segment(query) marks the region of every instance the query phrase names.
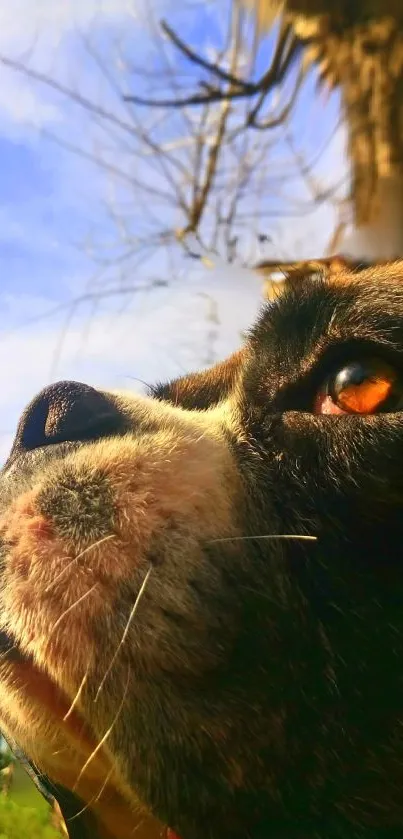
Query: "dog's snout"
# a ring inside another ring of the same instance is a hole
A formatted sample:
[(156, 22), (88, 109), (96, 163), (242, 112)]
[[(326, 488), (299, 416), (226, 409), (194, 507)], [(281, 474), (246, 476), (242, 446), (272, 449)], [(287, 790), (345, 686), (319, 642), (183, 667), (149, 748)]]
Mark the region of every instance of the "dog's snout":
[(124, 419), (107, 394), (98, 391), (91, 387), (81, 383), (69, 381), (62, 381), (51, 385), (42, 390), (26, 409), (19, 423), (12, 451), (12, 455), (59, 443), (95, 440), (121, 431), (124, 424)]

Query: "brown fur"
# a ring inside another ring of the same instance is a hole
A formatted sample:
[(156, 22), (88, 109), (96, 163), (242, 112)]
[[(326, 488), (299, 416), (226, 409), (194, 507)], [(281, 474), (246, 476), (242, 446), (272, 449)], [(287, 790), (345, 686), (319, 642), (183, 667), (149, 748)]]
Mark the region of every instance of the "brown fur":
[[(358, 826), (385, 824), (384, 812), (403, 824), (398, 750), (382, 753), (354, 738), (365, 713), (361, 707), (355, 720), (356, 694), (349, 694), (351, 679), (341, 675), (347, 699), (326, 692), (351, 654), (366, 655), (379, 602), (388, 603), (384, 581), (359, 573), (377, 539), (388, 546), (392, 585), (401, 586), (401, 576), (393, 577), (400, 536), (401, 494), (397, 464), (400, 414), (353, 418), (344, 428), (315, 415), (308, 396), (319, 387), (324, 354), (361, 337), (398, 354), (403, 307), (403, 263), (359, 272), (299, 279), (257, 325), (241, 351), (209, 371), (160, 386), (156, 398), (117, 393), (104, 396), (124, 420), (123, 430), (64, 449), (48, 440), (64, 420), (54, 409), (52, 429), (44, 423), (44, 446), (25, 451), (17, 447), (3, 474), (0, 530), (3, 543), (0, 627), (15, 647), (0, 658), (0, 712), (2, 729), (53, 782), (75, 792), (94, 819), (91, 835), (104, 839), (157, 839), (167, 823), (185, 839), (228, 837), (261, 839), (267, 813), (237, 803), (257, 789), (277, 814), (299, 813), (299, 788), (307, 784), (302, 812), (316, 815), (327, 782), (337, 788), (330, 805)], [(313, 548), (270, 541), (253, 545), (254, 537), (279, 534), (319, 535), (318, 577), (336, 566), (335, 589), (347, 616), (345, 624), (320, 613), (323, 603), (294, 582)], [(382, 663), (399, 637), (399, 612), (385, 613)], [(329, 660), (312, 690), (310, 651)], [(149, 570), (149, 580), (132, 623), (128, 619)], [(298, 783), (290, 805), (284, 803), (296, 771)], [(212, 816), (207, 826), (193, 818), (192, 807), (205, 818)], [(356, 838), (353, 831), (316, 835)], [(361, 767), (376, 767), (368, 780)], [(301, 312), (312, 320), (309, 335)], [(359, 566), (348, 567), (349, 551)], [(312, 716), (316, 741), (309, 735)]]

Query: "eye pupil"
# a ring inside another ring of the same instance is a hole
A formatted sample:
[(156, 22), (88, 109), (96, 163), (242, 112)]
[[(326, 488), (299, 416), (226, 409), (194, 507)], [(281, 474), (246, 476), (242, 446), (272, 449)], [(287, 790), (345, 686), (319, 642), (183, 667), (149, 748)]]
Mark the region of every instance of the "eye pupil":
[(370, 369), (362, 363), (358, 362), (349, 365), (344, 368), (338, 373), (334, 379), (333, 386), (334, 393), (336, 398), (340, 392), (344, 390), (346, 386), (359, 386), (369, 379), (374, 377), (374, 371)]
[(328, 398), (338, 412), (363, 414), (385, 412), (398, 410), (403, 403), (402, 396), (402, 382), (396, 370), (386, 362), (376, 359), (366, 359), (359, 361), (353, 361), (335, 372), (328, 380), (327, 390)]

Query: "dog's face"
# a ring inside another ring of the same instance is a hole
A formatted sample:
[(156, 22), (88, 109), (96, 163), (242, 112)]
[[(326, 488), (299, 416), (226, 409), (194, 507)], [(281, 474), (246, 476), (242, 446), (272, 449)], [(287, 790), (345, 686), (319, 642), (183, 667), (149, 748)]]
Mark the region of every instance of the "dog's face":
[(210, 371), (157, 387), (150, 397), (100, 393), (76, 384), (54, 385), (32, 402), (21, 421), (14, 447), (2, 476), (2, 555), (0, 614), (4, 649), (0, 663), (1, 727), (54, 782), (75, 793), (95, 819), (89, 836), (156, 837), (164, 824), (184, 839), (349, 838), (403, 824), (403, 263), (388, 268), (299, 282), (263, 313), (240, 353)]

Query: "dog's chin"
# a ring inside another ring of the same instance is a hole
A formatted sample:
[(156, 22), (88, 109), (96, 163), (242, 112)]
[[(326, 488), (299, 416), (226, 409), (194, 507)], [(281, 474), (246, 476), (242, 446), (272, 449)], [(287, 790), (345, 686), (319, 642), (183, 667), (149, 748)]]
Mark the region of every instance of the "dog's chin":
[(89, 724), (72, 704), (62, 689), (48, 673), (38, 667), (31, 656), (23, 653), (18, 646), (9, 639), (9, 648), (2, 652), (2, 667), (8, 673), (12, 671), (15, 681), (24, 683), (24, 688), (28, 706), (39, 705), (43, 710), (44, 718), (48, 721), (53, 719), (55, 727), (63, 725), (63, 729), (72, 743), (90, 748), (95, 748), (96, 740)]
[(144, 807), (116, 770), (116, 758), (94, 733), (89, 717), (75, 707), (62, 688), (51, 676), (36, 665), (31, 656), (23, 654), (16, 644), (3, 636), (3, 649), (0, 666), (1, 692), (6, 698), (2, 708), (4, 733), (23, 752), (29, 754), (39, 776), (43, 775), (52, 779), (51, 792), (55, 792), (56, 786), (72, 791), (75, 802), (71, 819), (85, 824), (89, 818), (90, 827), (88, 835), (103, 839), (126, 839), (135, 828), (138, 839), (159, 839), (163, 827)]

